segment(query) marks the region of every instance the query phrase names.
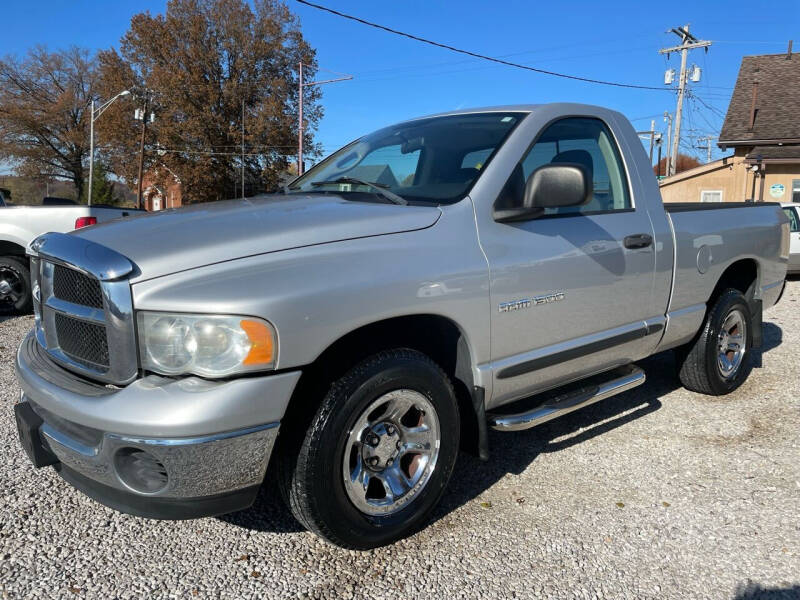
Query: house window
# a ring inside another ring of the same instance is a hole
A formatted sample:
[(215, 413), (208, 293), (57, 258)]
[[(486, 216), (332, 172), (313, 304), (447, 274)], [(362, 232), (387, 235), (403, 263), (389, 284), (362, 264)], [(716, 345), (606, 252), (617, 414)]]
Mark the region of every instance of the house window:
[(722, 202), (723, 198), (723, 190), (701, 190), (701, 202)]
[(792, 201), (796, 203), (800, 203), (800, 179), (792, 179)]

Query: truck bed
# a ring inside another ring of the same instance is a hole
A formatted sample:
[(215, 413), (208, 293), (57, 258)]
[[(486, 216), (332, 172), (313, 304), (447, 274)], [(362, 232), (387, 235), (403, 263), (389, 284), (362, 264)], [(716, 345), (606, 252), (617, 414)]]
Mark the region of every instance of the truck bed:
[(671, 203), (664, 203), (664, 208), (667, 213), (687, 212), (726, 209), (772, 206), (780, 206), (779, 203), (769, 202), (761, 202), (757, 203), (751, 202), (689, 202)]

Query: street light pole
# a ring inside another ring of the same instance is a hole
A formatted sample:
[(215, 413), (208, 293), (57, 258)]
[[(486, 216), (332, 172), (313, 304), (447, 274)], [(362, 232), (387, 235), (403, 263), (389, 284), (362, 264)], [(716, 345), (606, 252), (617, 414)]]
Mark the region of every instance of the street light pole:
[(130, 94), (130, 90), (124, 90), (105, 102), (96, 109), (94, 99), (91, 100), (90, 125), (90, 144), (89, 177), (87, 205), (91, 206), (92, 202), (93, 172), (94, 152), (94, 122), (113, 102), (119, 98)]
[(87, 205), (91, 207), (92, 201), (93, 169), (94, 155), (94, 138), (95, 102), (93, 98), (91, 101), (90, 136), (90, 150), (89, 173), (88, 190)]

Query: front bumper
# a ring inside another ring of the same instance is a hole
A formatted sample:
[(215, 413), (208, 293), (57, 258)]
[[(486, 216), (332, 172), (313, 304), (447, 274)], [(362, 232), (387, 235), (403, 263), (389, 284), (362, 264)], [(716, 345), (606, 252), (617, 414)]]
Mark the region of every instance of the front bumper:
[(52, 456), (50, 461), (65, 480), (91, 497), (118, 510), (152, 518), (193, 518), (243, 509), (251, 504), (264, 477), (280, 422), (300, 372), (212, 383), (194, 378), (175, 380), (147, 377), (119, 390), (82, 380), (49, 360), (30, 335), (21, 346), (15, 364), (22, 391), (20, 408), (30, 416), (24, 421), (34, 439)]

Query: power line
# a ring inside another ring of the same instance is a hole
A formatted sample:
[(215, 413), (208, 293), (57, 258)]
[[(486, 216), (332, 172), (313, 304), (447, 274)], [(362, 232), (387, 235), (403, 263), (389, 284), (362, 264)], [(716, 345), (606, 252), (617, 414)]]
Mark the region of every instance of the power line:
[(561, 78), (615, 87), (635, 89), (665, 91), (663, 87), (648, 86), (615, 82), (576, 76), (538, 68), (493, 57), (458, 48), (394, 29), (347, 14), (304, 0), (295, 0), (300, 3), (325, 12), (400, 36), (465, 55), (484, 60), (529, 71)]

